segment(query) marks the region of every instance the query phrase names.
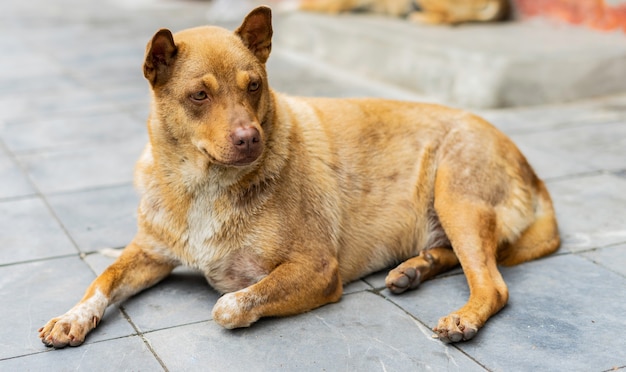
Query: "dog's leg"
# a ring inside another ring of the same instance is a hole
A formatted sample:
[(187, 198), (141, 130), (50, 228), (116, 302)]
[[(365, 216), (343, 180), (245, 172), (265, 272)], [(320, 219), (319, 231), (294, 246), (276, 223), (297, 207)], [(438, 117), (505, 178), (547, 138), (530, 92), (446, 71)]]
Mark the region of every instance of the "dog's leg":
[(293, 315), (308, 311), (325, 304), (338, 301), (342, 294), (342, 283), (339, 273), (338, 264), (335, 258), (323, 258), (315, 263), (307, 262), (305, 257), (300, 259), (284, 263), (275, 268), (270, 274), (254, 285), (238, 291), (226, 294), (219, 299), (213, 309), (213, 319), (219, 324), (229, 329), (249, 326), (261, 317)]
[(402, 263), (397, 267), (389, 272), (385, 280), (386, 287), (394, 293), (401, 293), (407, 290), (416, 288), (424, 281), (429, 279), (458, 265), (459, 261), (452, 249), (445, 247), (436, 247), (421, 252), (419, 256), (414, 257)]
[(497, 267), (496, 262), (497, 239), (496, 234), (496, 218), (493, 209), (478, 202), (467, 202), (460, 196), (451, 193), (435, 200), (435, 206), (443, 227), (451, 243), (466, 276), (470, 292), (470, 296), (468, 302), (458, 310), (440, 319), (434, 330), (442, 342), (454, 342), (471, 339), (487, 320), (491, 316), (500, 310), (508, 302), (508, 289)]
[(39, 336), (44, 344), (58, 348), (68, 346), (77, 346), (83, 343), (87, 334), (96, 326), (102, 317), (105, 310), (110, 304), (120, 302), (136, 293), (157, 283), (169, 274), (176, 265), (169, 260), (143, 249), (135, 243), (130, 243), (124, 250), (119, 258), (92, 282), (81, 301), (63, 315), (52, 319), (43, 327), (39, 329)]

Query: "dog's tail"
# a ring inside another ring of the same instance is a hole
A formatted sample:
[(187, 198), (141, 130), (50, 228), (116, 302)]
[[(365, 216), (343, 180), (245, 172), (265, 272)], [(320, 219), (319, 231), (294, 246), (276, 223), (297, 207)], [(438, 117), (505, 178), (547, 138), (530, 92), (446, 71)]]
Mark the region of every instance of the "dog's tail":
[(556, 251), (560, 245), (560, 238), (553, 204), (547, 189), (544, 183), (539, 180), (538, 189), (538, 202), (535, 214), (536, 219), (521, 235), (518, 240), (510, 244), (499, 252), (499, 263), (506, 266), (512, 266), (548, 255)]

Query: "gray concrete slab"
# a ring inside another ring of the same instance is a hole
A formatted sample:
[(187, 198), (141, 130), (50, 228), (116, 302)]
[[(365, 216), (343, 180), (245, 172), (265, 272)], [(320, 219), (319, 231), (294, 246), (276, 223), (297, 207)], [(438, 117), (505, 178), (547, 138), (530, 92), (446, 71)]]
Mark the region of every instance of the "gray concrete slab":
[[(582, 173), (586, 170), (598, 171), (603, 170), (611, 171), (623, 169), (626, 159), (625, 147), (626, 149), (626, 126), (623, 121), (597, 122), (593, 125), (577, 126), (520, 134), (514, 134), (510, 137), (516, 141), (543, 152), (548, 152), (552, 155), (560, 158), (567, 163), (575, 162), (580, 165), (580, 170), (576, 173)], [(537, 158), (537, 163), (541, 162)]]
[(124, 309), (133, 320), (134, 324), (143, 332), (147, 332), (201, 322), (205, 322), (212, 319), (211, 314), (213, 306), (219, 297), (218, 293), (210, 287), (202, 274), (183, 268), (177, 268), (173, 274), (158, 285), (143, 292), (124, 303)]
[[(601, 371), (622, 366), (626, 358), (626, 351), (621, 343), (614, 341), (614, 326), (621, 323), (626, 307), (626, 302), (619, 300), (621, 293), (626, 286), (626, 279), (620, 275), (609, 273), (603, 268), (575, 255), (559, 255), (509, 268), (502, 268), (503, 277), (508, 284), (511, 299), (506, 307), (489, 321), (487, 325), (472, 342), (457, 344), (461, 350), (488, 369), (494, 371), (537, 371), (574, 370)], [(434, 326), (439, 318), (463, 305), (469, 294), (464, 277), (454, 276), (425, 283), (415, 291), (399, 295), (392, 295), (386, 290), (382, 293), (392, 301), (429, 326)]]
[(275, 90), (293, 95), (304, 96), (349, 97), (383, 97), (389, 99), (430, 101), (436, 103), (435, 99), (380, 81), (375, 81), (339, 72), (333, 67), (320, 61), (312, 61), (285, 48), (275, 47), (267, 65), (270, 82)]
[(145, 125), (139, 125), (136, 119), (126, 113), (113, 111), (100, 115), (95, 115), (91, 113), (87, 113), (73, 117), (65, 117), (59, 116), (48, 119), (44, 118), (20, 121), (16, 120), (7, 121), (0, 129), (0, 133), (8, 148), (15, 153), (29, 152), (47, 150), (56, 150), (66, 148), (77, 147), (106, 142), (116, 142), (129, 138), (138, 137), (145, 140)]
[(561, 128), (571, 128), (588, 125), (594, 125), (598, 123), (606, 123), (624, 120), (624, 106), (626, 102), (626, 95), (620, 94), (600, 98), (559, 105), (555, 110), (555, 106), (547, 105), (529, 106), (499, 110), (476, 110), (480, 115), (490, 121), (507, 134), (533, 132)]
[[(61, 315), (71, 308), (82, 297), (87, 286), (95, 278), (94, 274), (84, 262), (75, 256), (6, 266), (0, 266), (0, 294), (3, 304), (0, 308), (0, 316), (2, 320), (2, 335), (6, 336), (0, 342), (0, 370), (11, 370), (5, 360), (24, 355), (38, 354), (49, 349), (38, 339), (38, 329), (53, 317)], [(134, 330), (117, 309), (113, 307), (108, 309), (101, 321), (101, 325), (88, 336), (86, 343), (100, 342), (134, 334)], [(35, 369), (33, 365), (27, 364), (19, 370)], [(59, 356), (55, 358), (50, 356), (51, 360), (64, 357)]]
[(76, 254), (76, 250), (72, 242), (64, 232), (62, 227), (50, 212), (44, 202), (40, 198), (34, 197), (0, 202), (0, 248), (0, 265), (67, 255)]
[[(250, 328), (233, 331), (227, 331), (213, 323), (203, 323), (146, 334), (147, 338), (167, 367), (178, 369), (196, 369), (209, 365), (216, 371), (251, 370), (259, 371), (292, 370), (314, 371), (357, 370), (361, 371), (382, 370), (394, 371), (411, 370), (484, 371), (484, 369), (454, 348), (450, 348), (431, 338), (428, 330), (394, 305), (375, 294), (366, 291), (346, 296), (339, 303), (326, 306), (306, 314), (283, 319), (267, 319)], [(246, 357), (232, 357), (237, 355)]]
[(599, 174), (597, 175), (589, 175), (549, 182), (548, 186), (554, 201), (562, 237), (562, 250), (568, 250), (574, 252), (616, 244), (626, 241), (626, 213), (626, 199), (624, 193), (626, 189), (626, 180), (610, 174)]
[(116, 248), (125, 247), (132, 239), (136, 232), (136, 213), (139, 197), (131, 184), (121, 186), (53, 195), (48, 197), (49, 204), (80, 250), (85, 253), (104, 248)]
[[(581, 254), (583, 256), (598, 264), (603, 266), (623, 276), (626, 276), (626, 244), (620, 244), (618, 245), (595, 249)], [(619, 300), (622, 293), (617, 293), (616, 299)]]
[(80, 348), (69, 348), (60, 353), (52, 350), (15, 358), (2, 361), (2, 369), (8, 371), (67, 371), (71, 370), (88, 371), (155, 371), (162, 370), (162, 366), (144, 343), (141, 338), (135, 336), (111, 340), (105, 343), (97, 343), (84, 345)]
[[(81, 86), (73, 87), (58, 87), (65, 90), (40, 92), (35, 83), (30, 83), (33, 85), (31, 90), (20, 92), (10, 90), (0, 95), (0, 122), (7, 122), (15, 120), (19, 120), (49, 118), (53, 116), (68, 117), (88, 113), (92, 114), (101, 113), (109, 113), (115, 110), (111, 105), (103, 101), (101, 97), (91, 89), (87, 89)], [(36, 99), (32, 99), (33, 92), (37, 92)]]
[(15, 160), (6, 153), (0, 147), (0, 179), (5, 180), (9, 180), (11, 181), (0, 182), (0, 199), (11, 198), (23, 196), (30, 196), (35, 195), (36, 191), (28, 179)]
[(466, 24), (455, 27), (435, 27), (402, 22), (388, 17), (343, 14), (334, 17), (296, 12), (284, 15), (277, 21), (275, 45), (295, 50), (311, 58), (333, 63), (347, 73), (355, 73), (366, 79), (383, 80), (463, 107), (490, 108), (562, 102), (626, 91), (626, 85), (623, 81), (626, 50), (622, 34), (603, 34), (571, 26), (556, 26), (552, 23), (537, 20), (532, 22), (509, 22), (497, 24)]
[(106, 186), (113, 186), (132, 183), (133, 167), (129, 164), (134, 164), (139, 157), (147, 140), (147, 133), (143, 135), (110, 143), (103, 142), (94, 145), (74, 147), (70, 149), (59, 149), (43, 152), (21, 154), (16, 157), (40, 191), (46, 193), (55, 193), (75, 191)]

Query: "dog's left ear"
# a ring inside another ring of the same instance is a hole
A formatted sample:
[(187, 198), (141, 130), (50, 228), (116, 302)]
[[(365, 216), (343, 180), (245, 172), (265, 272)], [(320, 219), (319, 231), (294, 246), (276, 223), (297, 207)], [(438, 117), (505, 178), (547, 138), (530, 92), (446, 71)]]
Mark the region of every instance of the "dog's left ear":
[(153, 86), (166, 81), (171, 72), (170, 68), (176, 56), (178, 49), (174, 41), (172, 33), (167, 29), (160, 29), (153, 37), (146, 47), (146, 52), (143, 70), (145, 78), (150, 81)]
[(251, 11), (246, 17), (240, 27), (235, 32), (242, 40), (243, 42), (262, 63), (265, 63), (269, 57), (271, 50), (271, 40), (273, 32), (271, 21), (271, 9), (266, 6), (260, 6)]

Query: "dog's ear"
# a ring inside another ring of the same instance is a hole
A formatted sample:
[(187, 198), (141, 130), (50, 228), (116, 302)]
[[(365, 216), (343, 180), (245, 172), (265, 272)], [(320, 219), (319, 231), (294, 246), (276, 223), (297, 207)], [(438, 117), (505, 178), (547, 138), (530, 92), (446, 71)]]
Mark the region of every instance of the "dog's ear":
[(266, 6), (260, 6), (251, 11), (246, 17), (240, 27), (235, 32), (242, 40), (243, 42), (262, 63), (265, 63), (269, 57), (271, 50), (271, 40), (273, 32), (271, 21), (271, 9)]
[(144, 65), (143, 69), (145, 78), (150, 81), (153, 86), (157, 84), (165, 82), (170, 74), (169, 68), (177, 55), (177, 47), (175, 44), (171, 31), (167, 29), (160, 29), (153, 37), (146, 47), (146, 52)]

